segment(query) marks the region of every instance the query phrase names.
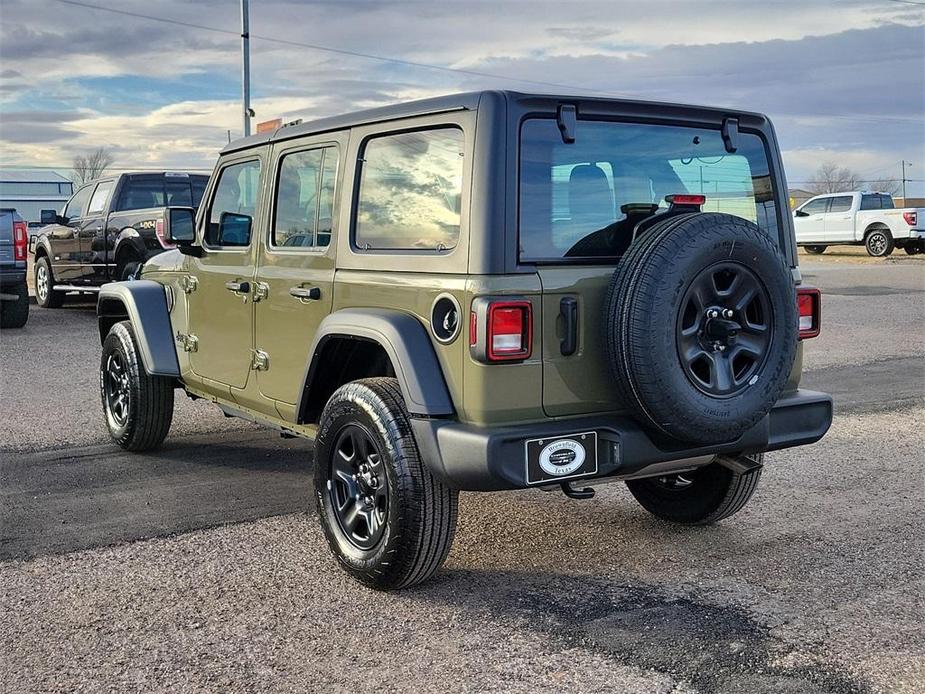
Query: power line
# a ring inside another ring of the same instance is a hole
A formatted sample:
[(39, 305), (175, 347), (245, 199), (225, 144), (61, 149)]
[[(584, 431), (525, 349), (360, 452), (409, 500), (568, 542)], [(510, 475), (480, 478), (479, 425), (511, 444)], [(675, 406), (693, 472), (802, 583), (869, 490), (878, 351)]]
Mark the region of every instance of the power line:
[[(461, 68), (456, 68), (338, 48), (257, 34), (250, 32), (249, 38), (284, 45), (304, 48), (312, 50), (412, 67), (505, 81), (509, 81), (572, 90), (576, 89), (603, 95), (620, 96), (619, 94), (598, 89), (489, 73)], [(141, 19), (239, 37), (240, 33), (235, 31), (118, 9), (72, 0), (54, 0), (59, 3)]]
[[(627, 94), (590, 87), (516, 77), (461, 68), (456, 68), (333, 47), (253, 33), (248, 33), (251, 39), (327, 53), (389, 63), (409, 67), (477, 77), (494, 80), (529, 84), (565, 90), (569, 92), (577, 90), (604, 96), (630, 98)], [(63, 4), (156, 22), (238, 37), (241, 35), (238, 31), (140, 13), (74, 0), (54, 0)], [(889, 122), (918, 122), (911, 118), (880, 116), (854, 116), (842, 114), (797, 114), (780, 116), (784, 118), (820, 118), (872, 123)], [(911, 0), (891, 0), (918, 5), (925, 5)]]
[(919, 2), (912, 0), (888, 0), (888, 1), (901, 4), (915, 5), (920, 6), (925, 6), (925, 2)]

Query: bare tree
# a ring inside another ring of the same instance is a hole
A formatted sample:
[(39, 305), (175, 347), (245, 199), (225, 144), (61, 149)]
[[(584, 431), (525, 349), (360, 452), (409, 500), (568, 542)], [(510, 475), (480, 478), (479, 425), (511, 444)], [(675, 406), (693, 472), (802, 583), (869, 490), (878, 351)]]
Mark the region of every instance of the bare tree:
[(901, 180), (893, 179), (878, 179), (880, 180), (870, 181), (866, 187), (873, 191), (888, 193), (895, 197), (901, 194), (902, 188)]
[(818, 169), (808, 184), (809, 190), (816, 194), (834, 193), (857, 190), (860, 186), (860, 178), (857, 173), (845, 167), (840, 167), (833, 162), (824, 162)]
[(78, 186), (101, 176), (105, 171), (113, 162), (113, 157), (110, 151), (105, 148), (101, 147), (96, 150), (85, 155), (78, 155), (73, 158), (73, 180)]

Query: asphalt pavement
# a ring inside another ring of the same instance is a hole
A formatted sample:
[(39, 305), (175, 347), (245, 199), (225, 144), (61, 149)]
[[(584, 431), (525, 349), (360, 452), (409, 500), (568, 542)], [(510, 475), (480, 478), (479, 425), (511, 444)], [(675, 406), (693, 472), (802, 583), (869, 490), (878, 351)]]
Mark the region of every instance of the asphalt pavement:
[(758, 494), (741, 513), (709, 529), (676, 528), (652, 519), (619, 484), (603, 486), (592, 501), (575, 501), (544, 491), (461, 495), (460, 530), (445, 569), (429, 585), (397, 594), (375, 594), (348, 581), (329, 557), (311, 507), (310, 444), (225, 417), (212, 407), (179, 396), (171, 435), (161, 451), (137, 457), (110, 445), (101, 422), (97, 380), (99, 343), (92, 306), (75, 304), (54, 312), (34, 308), (26, 329), (0, 333), (0, 681), (9, 691), (94, 689), (187, 691), (404, 690), (747, 692), (917, 692), (925, 690), (922, 496), (925, 410), (925, 262), (839, 264), (824, 258), (803, 263), (804, 279), (824, 289), (823, 335), (806, 346), (804, 386), (835, 394), (837, 415), (833, 430), (818, 445), (770, 454)]

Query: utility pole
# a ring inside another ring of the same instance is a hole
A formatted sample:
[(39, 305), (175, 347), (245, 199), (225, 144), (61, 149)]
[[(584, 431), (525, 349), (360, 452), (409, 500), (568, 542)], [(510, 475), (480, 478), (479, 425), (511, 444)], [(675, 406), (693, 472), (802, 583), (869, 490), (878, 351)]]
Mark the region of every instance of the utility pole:
[[(902, 183), (903, 205), (905, 207), (907, 207), (906, 200), (906, 168), (907, 162), (903, 158), (902, 163)], [(909, 162), (909, 166), (912, 166), (911, 162)]]
[(250, 105), (249, 31), (249, 17), (248, 0), (241, 0), (241, 27), (242, 49), (242, 88), (243, 110), (243, 134), (245, 137), (250, 135), (250, 118), (254, 115)]

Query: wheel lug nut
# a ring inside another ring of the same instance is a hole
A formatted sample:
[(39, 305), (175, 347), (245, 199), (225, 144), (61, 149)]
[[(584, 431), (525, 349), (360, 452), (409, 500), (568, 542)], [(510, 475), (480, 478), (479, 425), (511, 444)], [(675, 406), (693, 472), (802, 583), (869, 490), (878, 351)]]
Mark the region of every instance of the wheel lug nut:
[(709, 318), (715, 318), (719, 315), (717, 310), (713, 309), (710, 309), (707, 314)]
[(723, 312), (724, 317), (727, 318), (732, 318), (734, 312), (730, 309), (725, 309)]

